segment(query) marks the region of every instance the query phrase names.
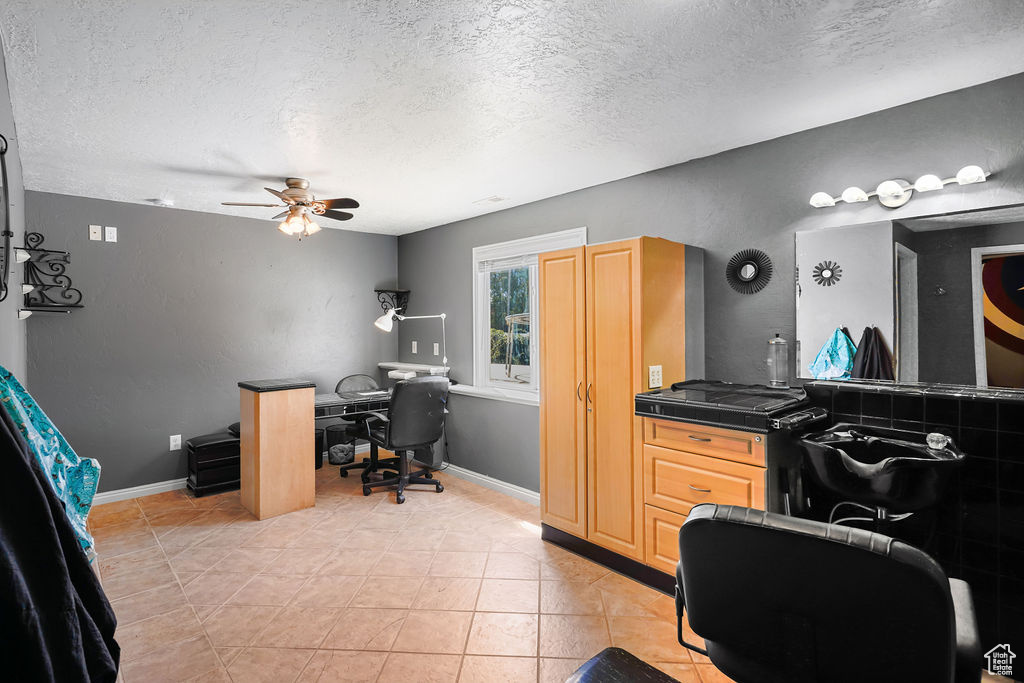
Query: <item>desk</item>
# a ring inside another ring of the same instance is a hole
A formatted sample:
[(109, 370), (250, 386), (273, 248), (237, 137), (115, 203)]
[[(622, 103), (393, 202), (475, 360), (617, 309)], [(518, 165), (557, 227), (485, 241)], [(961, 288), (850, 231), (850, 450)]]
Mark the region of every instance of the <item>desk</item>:
[(391, 389), (369, 390), (335, 393), (316, 394), (314, 400), (314, 415), (315, 419), (342, 417), (352, 418), (368, 412), (386, 412), (390, 403)]

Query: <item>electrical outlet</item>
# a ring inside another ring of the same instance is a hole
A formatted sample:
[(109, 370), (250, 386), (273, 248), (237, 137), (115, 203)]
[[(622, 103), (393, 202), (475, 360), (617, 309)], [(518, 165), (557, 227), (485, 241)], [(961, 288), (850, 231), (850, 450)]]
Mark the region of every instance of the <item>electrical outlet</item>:
[(181, 434), (177, 435), (170, 435), (169, 440), (169, 450), (174, 451), (181, 450)]
[(113, 226), (107, 226), (105, 229), (105, 241), (110, 242), (117, 242), (117, 238), (118, 228)]
[(649, 389), (661, 388), (663, 382), (662, 375), (662, 365), (651, 365), (649, 368)]
[(89, 241), (102, 241), (102, 226), (98, 225), (89, 225)]
[(411, 343), (411, 351), (414, 355), (418, 353), (418, 342), (414, 340)]
[(435, 356), (440, 356), (439, 343), (434, 343), (433, 346), (433, 355)]

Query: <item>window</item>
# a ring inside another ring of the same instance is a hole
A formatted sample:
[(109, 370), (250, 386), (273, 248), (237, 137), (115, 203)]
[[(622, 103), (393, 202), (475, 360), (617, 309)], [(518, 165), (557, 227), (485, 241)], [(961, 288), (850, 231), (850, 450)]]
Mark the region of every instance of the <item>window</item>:
[(586, 240), (586, 228), (578, 228), (544, 235), (474, 248), (474, 383), (477, 388), (487, 388), (509, 396), (535, 395), (539, 388), (538, 358), (539, 338), (537, 302), (538, 253), (584, 245)]

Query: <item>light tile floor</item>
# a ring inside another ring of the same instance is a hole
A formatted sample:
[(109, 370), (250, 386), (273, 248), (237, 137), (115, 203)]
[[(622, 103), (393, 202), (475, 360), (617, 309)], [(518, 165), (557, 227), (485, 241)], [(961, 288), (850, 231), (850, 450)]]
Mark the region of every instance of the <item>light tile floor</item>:
[(358, 477), (339, 478), (335, 467), (317, 472), (317, 507), (259, 522), (241, 506), (237, 491), (198, 499), (178, 491), (97, 506), (90, 515), (104, 587), (118, 617), (117, 639), (122, 648), (122, 681), (165, 681), (368, 681), (439, 682), (564, 681), (578, 665), (608, 645), (621, 646), (686, 683), (728, 682), (706, 658), (691, 654), (676, 642), (673, 599), (540, 539), (537, 507), (442, 473), (445, 492), (408, 490), (406, 504), (396, 505), (393, 492), (362, 497)]

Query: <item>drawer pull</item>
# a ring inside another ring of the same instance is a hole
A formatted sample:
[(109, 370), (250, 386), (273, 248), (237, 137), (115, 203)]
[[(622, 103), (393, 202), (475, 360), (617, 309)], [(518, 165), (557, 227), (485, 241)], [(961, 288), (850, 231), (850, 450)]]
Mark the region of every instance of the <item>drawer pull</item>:
[(711, 489), (705, 489), (696, 487), (691, 484), (687, 485), (691, 490), (702, 493), (711, 493)]
[(688, 438), (694, 441), (703, 442), (710, 442), (713, 440), (710, 438), (698, 437), (691, 434), (687, 436), (689, 437)]

